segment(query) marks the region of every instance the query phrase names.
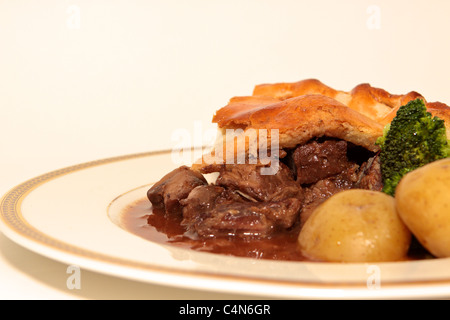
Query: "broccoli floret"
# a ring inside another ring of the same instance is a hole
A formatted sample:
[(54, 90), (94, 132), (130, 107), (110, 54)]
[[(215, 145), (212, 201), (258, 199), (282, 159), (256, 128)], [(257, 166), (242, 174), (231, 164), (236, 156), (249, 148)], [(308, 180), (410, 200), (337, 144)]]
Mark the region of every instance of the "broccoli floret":
[(384, 186), (382, 191), (388, 194), (394, 196), (397, 185), (404, 175), (426, 164), (443, 158), (450, 157), (450, 142), (446, 137), (446, 130), (444, 120), (437, 117), (433, 117), (427, 110), (424, 102), (420, 99), (416, 99), (399, 108), (396, 116), (389, 125), (386, 126), (383, 135), (376, 142), (380, 147), (381, 172)]

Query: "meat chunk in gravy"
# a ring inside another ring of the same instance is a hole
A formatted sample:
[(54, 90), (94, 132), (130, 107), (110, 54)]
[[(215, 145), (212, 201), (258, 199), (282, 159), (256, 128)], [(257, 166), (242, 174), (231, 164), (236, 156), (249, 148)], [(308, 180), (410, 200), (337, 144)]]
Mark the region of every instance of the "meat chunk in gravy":
[(316, 207), (333, 195), (344, 190), (359, 188), (374, 190), (381, 190), (382, 186), (379, 159), (371, 153), (371, 159), (365, 153), (363, 158), (355, 159), (351, 152), (355, 153), (353, 146), (344, 141), (329, 139), (313, 140), (306, 144), (289, 151), (284, 161), (288, 166), (281, 162), (278, 172), (273, 175), (262, 175), (256, 165), (242, 164), (218, 166), (219, 176), (214, 184), (208, 184), (202, 174), (194, 171), (187, 167), (181, 167), (166, 175), (148, 191), (148, 197), (155, 208), (164, 209), (166, 214), (177, 214), (181, 216), (183, 224), (188, 231), (201, 237), (227, 237), (232, 235), (239, 237), (268, 237), (275, 231), (292, 228), (297, 222), (304, 223)]
[(320, 180), (339, 174), (351, 165), (347, 158), (347, 142), (344, 141), (327, 140), (323, 142), (314, 141), (296, 148), (292, 155), (295, 166), (296, 166), (297, 180), (300, 184), (308, 184), (315, 183)]
[(181, 200), (187, 198), (189, 194), (195, 187), (208, 184), (203, 175), (197, 172), (191, 170), (186, 166), (182, 166), (165, 175), (160, 181), (155, 184), (148, 190), (147, 195), (148, 198), (152, 204), (153, 208), (163, 210), (168, 214), (181, 214), (182, 207), (180, 203)]
[(361, 167), (360, 177), (356, 186), (358, 188), (377, 191), (381, 191), (383, 189), (383, 185), (381, 171), (380, 156), (374, 156), (364, 163)]
[(298, 218), (302, 202), (301, 188), (295, 181), (290, 170), (284, 164), (275, 175), (261, 175), (259, 170), (253, 165), (235, 165), (223, 167), (217, 180), (216, 184), (207, 184), (204, 177), (186, 167), (178, 168), (164, 177), (148, 191), (148, 197), (155, 208), (163, 208), (166, 214), (182, 214), (182, 224), (191, 232), (203, 237), (216, 237), (233, 235), (239, 237), (266, 237), (276, 230), (289, 228), (293, 226)]
[(356, 171), (358, 167), (357, 165), (353, 165), (353, 166), (335, 176), (320, 180), (309, 187), (305, 188), (305, 197), (302, 208), (301, 217), (301, 223), (304, 223), (318, 206), (333, 195), (345, 190), (353, 189), (358, 179)]
[(249, 201), (241, 196), (233, 190), (229, 190), (219, 186), (212, 185), (196, 187), (182, 203), (184, 204), (182, 224), (186, 226), (187, 230), (201, 237), (237, 237), (241, 238), (268, 237), (276, 230), (289, 228), (296, 222), (301, 205), (301, 201), (295, 198), (291, 198), (275, 202), (257, 202)]
[(295, 180), (292, 172), (285, 164), (280, 163), (279, 169), (275, 175), (264, 175), (260, 174), (260, 168), (255, 165), (248, 164), (236, 165), (226, 165), (220, 170), (220, 174), (216, 181), (217, 185), (234, 190), (238, 190), (252, 198), (258, 201), (277, 201), (289, 198), (302, 198), (302, 188)]
[[(333, 195), (345, 190), (357, 188), (380, 191), (382, 187), (381, 173), (379, 162), (379, 157), (346, 142), (341, 140), (327, 139), (329, 140), (314, 140), (304, 145), (296, 147), (292, 152), (289, 160), (297, 177), (297, 182), (301, 184), (304, 189), (304, 199), (301, 212), (301, 223), (304, 223), (318, 206)], [(371, 158), (367, 159), (371, 154)]]

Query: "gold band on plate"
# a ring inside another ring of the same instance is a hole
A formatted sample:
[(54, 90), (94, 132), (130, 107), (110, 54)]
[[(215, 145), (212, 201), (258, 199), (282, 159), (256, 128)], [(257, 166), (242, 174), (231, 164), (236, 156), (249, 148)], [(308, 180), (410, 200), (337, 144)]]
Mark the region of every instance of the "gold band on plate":
[[(53, 238), (38, 230), (31, 225), (24, 219), (21, 208), (22, 202), (30, 192), (42, 185), (56, 178), (85, 169), (110, 163), (150, 156), (168, 153), (172, 151), (164, 150), (127, 155), (103, 159), (84, 163), (56, 170), (36, 177), (24, 182), (10, 190), (2, 197), (0, 205), (0, 217), (3, 222), (9, 229), (22, 236), (48, 246), (52, 248), (57, 249), (86, 257), (98, 259), (103, 261), (106, 260), (110, 262), (119, 263), (123, 265), (131, 265), (124, 260), (119, 259), (82, 249)], [(137, 266), (135, 262), (132, 266)]]

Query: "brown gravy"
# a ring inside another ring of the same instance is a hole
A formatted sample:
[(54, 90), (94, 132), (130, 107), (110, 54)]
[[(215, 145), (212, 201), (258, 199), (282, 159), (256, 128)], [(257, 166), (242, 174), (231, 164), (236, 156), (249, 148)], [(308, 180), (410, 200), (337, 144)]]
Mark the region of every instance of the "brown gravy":
[[(308, 261), (308, 259), (301, 254), (297, 247), (298, 228), (287, 232), (276, 234), (269, 239), (251, 240), (247, 240), (228, 238), (194, 239), (186, 235), (185, 231), (179, 219), (158, 214), (153, 214), (151, 205), (147, 199), (142, 199), (130, 205), (123, 213), (121, 218), (124, 228), (128, 231), (150, 241), (158, 243), (172, 245), (183, 248), (205, 252), (235, 256), (262, 259), (293, 261)], [(430, 258), (428, 253), (419, 245), (413, 241), (408, 259), (411, 260)]]
[(165, 215), (152, 214), (152, 210), (151, 205), (148, 200), (143, 199), (129, 206), (122, 215), (122, 222), (126, 230), (141, 237), (154, 242), (173, 245), (179, 247), (205, 252), (261, 259), (301, 261), (305, 261), (306, 257), (302, 256), (297, 248), (297, 242), (298, 230), (277, 234), (269, 239), (255, 240), (244, 240), (229, 238), (194, 239), (186, 235), (183, 226), (180, 225), (181, 219), (163, 217)]

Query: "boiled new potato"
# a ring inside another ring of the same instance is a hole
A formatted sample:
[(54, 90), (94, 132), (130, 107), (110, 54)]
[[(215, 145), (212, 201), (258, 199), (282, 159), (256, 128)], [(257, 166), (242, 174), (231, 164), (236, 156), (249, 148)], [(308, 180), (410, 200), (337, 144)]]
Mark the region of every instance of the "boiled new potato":
[(403, 177), (396, 189), (396, 202), (398, 213), (402, 219), (421, 244), (432, 254), (437, 257), (450, 257), (450, 158), (436, 161), (424, 166), (409, 173)]
[(411, 242), (411, 234), (399, 217), (396, 211), (394, 198), (383, 193), (369, 190), (353, 189), (354, 190), (343, 191), (331, 197), (317, 208), (305, 223), (299, 235), (298, 241), (300, 248), (305, 256), (319, 261), (340, 262), (371, 262), (396, 261), (405, 259)]

